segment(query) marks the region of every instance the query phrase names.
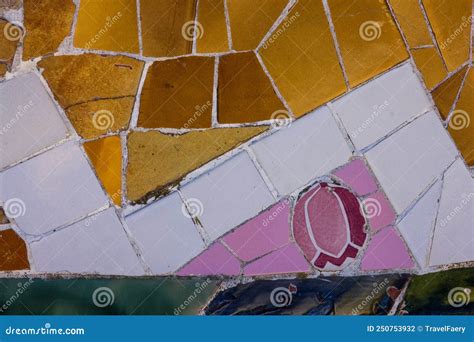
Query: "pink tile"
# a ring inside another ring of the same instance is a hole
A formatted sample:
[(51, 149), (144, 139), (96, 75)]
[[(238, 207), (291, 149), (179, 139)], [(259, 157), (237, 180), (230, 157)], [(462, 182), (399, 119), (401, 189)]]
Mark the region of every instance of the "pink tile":
[(250, 261), (260, 256), (277, 249), (287, 244), (289, 240), (290, 231), (289, 222), (289, 206), (286, 201), (282, 201), (273, 206), (252, 219), (231, 233), (224, 237), (225, 242), (243, 261)]
[(376, 191), (377, 187), (373, 174), (369, 170), (363, 160), (364, 159), (357, 158), (350, 162), (334, 173), (334, 175), (341, 179), (345, 184), (349, 186), (355, 191), (358, 196), (363, 196)]
[(292, 243), (277, 250), (247, 265), (244, 269), (244, 275), (252, 276), (274, 274), (289, 273), (308, 272), (309, 268), (309, 264), (300, 252), (296, 244)]
[(394, 227), (387, 227), (376, 234), (371, 240), (362, 260), (361, 267), (362, 270), (372, 270), (395, 269), (410, 269), (414, 267), (414, 264), (403, 242), (396, 232)]
[(369, 222), (370, 226), (374, 232), (379, 230), (384, 227), (393, 224), (396, 218), (396, 214), (392, 208), (389, 202), (381, 191), (371, 195), (363, 200), (363, 204), (365, 215)]
[(231, 276), (240, 274), (240, 262), (219, 242), (217, 242), (197, 257), (190, 262), (178, 272), (178, 275), (186, 276), (189, 275), (224, 275)]

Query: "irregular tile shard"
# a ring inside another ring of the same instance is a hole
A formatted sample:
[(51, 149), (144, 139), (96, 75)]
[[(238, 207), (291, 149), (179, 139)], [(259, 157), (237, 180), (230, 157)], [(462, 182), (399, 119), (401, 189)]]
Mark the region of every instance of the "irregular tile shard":
[(416, 65), (422, 74), (425, 83), (427, 88), (431, 89), (438, 84), (447, 76), (447, 72), (440, 55), (438, 53), (434, 47), (429, 47), (427, 48), (415, 49), (411, 51)]
[(224, 52), (229, 50), (225, 12), (224, 0), (199, 0), (197, 20), (196, 41), (196, 51), (199, 53), (209, 53)]
[(137, 276), (144, 275), (144, 271), (113, 208), (111, 208), (44, 237), (38, 241), (30, 244), (32, 258), (37, 272), (58, 273), (82, 273), (108, 275), (130, 275)]
[(0, 209), (0, 225), (2, 225), (10, 223), (9, 219), (8, 218), (5, 213), (4, 209), (1, 206)]
[(362, 208), (365, 214), (369, 221), (370, 227), (374, 232), (379, 230), (389, 225), (394, 223), (397, 216), (392, 207), (390, 203), (387, 199), (382, 191), (379, 191), (365, 198), (362, 202)]
[(194, 35), (200, 29), (196, 29), (194, 20), (195, 18), (196, 0), (181, 1), (169, 0), (140, 0), (141, 27), (143, 43), (143, 52), (145, 56), (161, 57), (166, 56), (178, 56), (188, 54), (192, 52), (192, 43)]
[(265, 65), (281, 93), (296, 116), (300, 116), (343, 93), (346, 89), (344, 80), (323, 6), (321, 1), (305, 0), (299, 0), (287, 16), (286, 20), (277, 27), (275, 32), (282, 32), (275, 38), (269, 37), (259, 50)]
[(10, 62), (13, 58), (18, 45), (20, 42), (23, 35), (23, 30), (19, 27), (11, 23), (6, 20), (0, 18), (0, 61)]
[(218, 121), (221, 123), (238, 123), (253, 122), (278, 118), (278, 113), (286, 114), (285, 118), (289, 119), (289, 115), (281, 101), (276, 94), (269, 79), (263, 70), (257, 58), (253, 52), (247, 52), (245, 53), (233, 54), (224, 56), (219, 59), (218, 103)]
[(70, 0), (23, 0), (24, 16), (24, 23), (26, 31), (23, 47), (23, 59), (28, 60), (32, 58), (49, 54), (56, 52), (60, 45), (72, 30), (72, 26), (75, 9), (74, 1)]
[(235, 276), (240, 274), (240, 262), (219, 242), (218, 241), (182, 268), (177, 274), (183, 276), (198, 275), (200, 276), (209, 275)]
[(142, 91), (138, 126), (150, 128), (210, 128), (212, 123), (211, 117), (212, 107), (214, 72), (214, 58), (193, 56), (164, 61), (155, 62), (149, 69)]
[(26, 245), (22, 238), (12, 229), (8, 229), (6, 230), (0, 230), (0, 271), (13, 271), (29, 269), (30, 267)]
[(168, 196), (146, 207), (141, 210), (126, 217), (125, 220), (133, 238), (135, 239), (146, 263), (151, 269), (154, 274), (166, 274), (174, 271), (204, 250), (205, 246), (191, 218), (185, 214), (184, 205), (178, 194), (175, 192)]
[(375, 192), (378, 188), (375, 182), (373, 174), (369, 170), (363, 159), (357, 157), (347, 164), (343, 166), (333, 173), (337, 177), (343, 181), (343, 183), (351, 187), (353, 191), (357, 193), (358, 196), (363, 196)]
[(0, 77), (6, 76), (4, 75), (8, 72), (8, 68), (7, 64), (1, 63), (0, 64)]
[(423, 268), (427, 265), (431, 244), (431, 240), (438, 208), (438, 204), (441, 192), (441, 182), (437, 181), (419, 201), (398, 224), (399, 231), (406, 242), (418, 264)]
[(121, 175), (122, 169), (122, 155), (121, 138), (118, 136), (112, 136), (101, 139), (84, 143), (85, 150), (94, 167), (99, 178), (110, 197), (116, 205), (121, 206), (121, 195), (122, 179)]
[(278, 18), (288, 3), (288, 0), (264, 0), (257, 3), (251, 0), (228, 0), (227, 5), (229, 13), (229, 19), (231, 27), (233, 48), (238, 51), (255, 49)]
[(460, 88), (466, 74), (467, 66), (461, 69), (449, 78), (442, 83), (432, 91), (432, 96), (435, 103), (440, 112), (443, 119), (447, 119), (451, 111), (451, 109), (460, 90)]
[(223, 128), (192, 132), (180, 135), (168, 135), (156, 131), (144, 132), (131, 132), (128, 137), (128, 149), (129, 159), (127, 169), (127, 198), (132, 201), (137, 201), (144, 197), (154, 196), (153, 191), (161, 189), (176, 182), (190, 172), (221, 155), (236, 147), (242, 143), (264, 131), (264, 128), (256, 127), (243, 127), (241, 128)]
[(412, 269), (414, 264), (403, 242), (396, 232), (394, 227), (387, 227), (379, 232), (374, 236), (372, 238), (362, 259), (361, 265), (361, 269), (365, 271), (374, 270), (397, 269)]
[(407, 40), (410, 47), (416, 47), (424, 45), (429, 45), (433, 44), (431, 37), (418, 0), (390, 0), (389, 2), (395, 13), (396, 17)]
[(0, 163), (0, 169), (29, 156), (66, 138), (68, 134), (68, 130), (55, 105), (38, 76), (34, 73), (28, 73), (0, 83), (0, 115), (3, 127), (0, 132), (0, 148), (1, 152)]
[(91, 0), (82, 0), (80, 4), (74, 38), (74, 45), (79, 48), (98, 50), (106, 50), (133, 53), (139, 53), (137, 14), (137, 4), (136, 0), (103, 0), (99, 1)]
[(353, 87), (372, 78), (409, 57), (401, 37), (387, 5), (384, 1), (360, 0), (329, 0), (328, 2), (343, 60), (350, 86)]
[(472, 14), (472, 0), (462, 0), (456, 1), (456, 5), (453, 5), (452, 1), (446, 0), (421, 0), (429, 20), (442, 55), (449, 71), (454, 71), (469, 58), (470, 48), (471, 30), (470, 30)]

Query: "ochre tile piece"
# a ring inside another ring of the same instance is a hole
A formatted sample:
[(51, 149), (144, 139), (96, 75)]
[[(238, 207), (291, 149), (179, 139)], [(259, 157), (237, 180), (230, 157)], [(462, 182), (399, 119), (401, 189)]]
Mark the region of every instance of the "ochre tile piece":
[(6, 64), (0, 63), (0, 77), (3, 77), (6, 73), (8, 70), (8, 66)]
[(256, 56), (253, 52), (246, 52), (223, 56), (219, 62), (218, 101), (218, 121), (221, 123), (236, 123), (253, 122), (271, 119), (273, 114), (286, 110), (281, 101), (276, 94), (268, 77), (263, 70)]
[(259, 51), (267, 68), (278, 88), (296, 116), (302, 115), (344, 92), (346, 88), (341, 68), (338, 59), (323, 6), (321, 1), (307, 0), (300, 0), (276, 30), (280, 35), (267, 39)]
[(474, 72), (472, 66), (469, 70), (458, 101), (449, 122), (448, 129), (462, 155), (469, 166), (474, 166)]
[(449, 71), (453, 71), (465, 62), (469, 57), (471, 33), (471, 24), (469, 19), (472, 14), (472, 0), (422, 0), (422, 1), (442, 55), (445, 61)]
[(407, 40), (408, 44), (411, 48), (417, 47), (423, 45), (432, 45), (433, 43), (428, 28), (427, 23), (425, 20), (418, 0), (389, 0), (390, 3), (394, 11), (396, 17)]
[(30, 267), (29, 263), (28, 258), (27, 250), (25, 242), (21, 239), (15, 231), (11, 229), (0, 231), (0, 271), (11, 271), (29, 269)]
[(422, 73), (425, 84), (428, 89), (431, 89), (438, 84), (447, 76), (447, 72), (442, 59), (434, 47), (427, 48), (415, 49), (411, 51), (416, 65), (419, 71)]
[(184, 57), (182, 58), (156, 62), (149, 68), (142, 92), (138, 126), (150, 128), (211, 128), (211, 120), (214, 72), (214, 58), (208, 57)]
[(89, 139), (97, 137), (106, 133), (126, 129), (129, 123), (135, 100), (135, 98), (133, 96), (114, 99), (99, 100), (81, 103), (67, 108), (66, 113), (73, 126), (78, 134), (85, 139)]
[(366, 81), (408, 58), (404, 43), (388, 8), (384, 0), (328, 0), (338, 42), (341, 50), (342, 57), (350, 84), (352, 87)]
[(197, 22), (199, 23), (196, 32), (196, 51), (199, 53), (207, 53), (224, 52), (229, 50), (224, 4), (224, 0), (200, 0), (199, 2)]
[(135, 59), (123, 56), (105, 56), (90, 54), (84, 54), (82, 55), (56, 56), (46, 58), (39, 62), (38, 66), (45, 69), (43, 74), (61, 106), (66, 107), (76, 104), (93, 100), (100, 99), (115, 98), (127, 96), (136, 96), (138, 85), (144, 63)]
[(119, 206), (121, 205), (121, 179), (122, 159), (121, 138), (118, 136), (112, 136), (84, 143), (85, 150), (94, 167), (99, 178), (107, 192), (115, 204)]
[(194, 32), (200, 29), (194, 26), (196, 4), (196, 0), (177, 1), (175, 0), (140, 0), (140, 9), (142, 28), (143, 53), (147, 56), (161, 57), (162, 56), (176, 56), (188, 54), (192, 52), (192, 42)]
[(95, 0), (81, 0), (74, 38), (74, 46), (79, 48), (99, 50), (105, 50), (135, 53), (139, 53), (137, 14), (137, 7), (136, 0), (103, 0), (99, 1)]
[(72, 28), (72, 24), (75, 10), (75, 6), (72, 0), (24, 0), (24, 22), (26, 33), (24, 40), (23, 59), (27, 60), (31, 58), (53, 53), (56, 51), (62, 42), (70, 32)]
[(232, 35), (233, 49), (238, 50), (248, 50), (255, 49), (281, 14), (288, 2), (287, 0), (264, 0), (260, 1), (248, 0), (227, 0), (227, 4)]
[(432, 92), (432, 96), (435, 103), (438, 108), (443, 119), (447, 119), (461, 86), (463, 80), (466, 74), (467, 68), (468, 67), (464, 67), (441, 84)]
[(0, 208), (0, 224), (8, 224), (9, 222), (8, 218), (6, 216), (3, 208), (1, 206)]
[(23, 32), (20, 27), (14, 25), (6, 20), (0, 19), (0, 60), (5, 61), (9, 61), (13, 59), (18, 44), (22, 38)]
[(208, 162), (234, 148), (262, 132), (267, 128), (255, 127), (245, 127), (243, 128), (221, 128), (191, 132), (181, 135), (167, 135), (157, 131), (141, 132), (133, 132), (129, 134), (128, 139), (127, 194), (128, 199), (132, 201), (144, 200), (158, 194), (160, 189), (177, 182), (187, 174)]

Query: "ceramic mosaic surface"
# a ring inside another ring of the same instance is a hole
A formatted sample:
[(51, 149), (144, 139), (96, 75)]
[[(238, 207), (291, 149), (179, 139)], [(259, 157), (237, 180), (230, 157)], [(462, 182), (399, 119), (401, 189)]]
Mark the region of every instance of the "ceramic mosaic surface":
[(142, 276), (212, 277), (235, 283), (246, 283), (261, 279), (371, 276), (386, 273), (422, 274), (474, 265), (474, 76), (472, 62), (472, 0), (93, 0), (0, 0), (0, 221), (0, 278), (24, 275), (47, 277)]

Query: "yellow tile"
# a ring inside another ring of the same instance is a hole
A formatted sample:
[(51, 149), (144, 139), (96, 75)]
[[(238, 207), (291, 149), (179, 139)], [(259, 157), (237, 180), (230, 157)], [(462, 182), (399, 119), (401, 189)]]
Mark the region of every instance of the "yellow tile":
[(408, 58), (408, 54), (396, 25), (384, 0), (328, 0), (337, 37), (350, 85), (355, 86), (366, 81)]
[(8, 218), (7, 218), (3, 208), (1, 206), (0, 208), (0, 224), (6, 224), (10, 223)]
[(0, 271), (11, 271), (29, 269), (30, 267), (28, 257), (28, 253), (26, 245), (23, 239), (12, 229), (8, 229), (0, 231)]
[(300, 116), (344, 92), (346, 88), (326, 16), (321, 1), (307, 0), (300, 0), (294, 7), (272, 36), (265, 42), (259, 51), (268, 70), (280, 91), (296, 116)]
[(433, 46), (432, 48), (415, 49), (411, 51), (416, 65), (422, 74), (426, 87), (430, 89), (437, 85), (440, 82), (447, 76), (447, 72), (442, 60), (441, 57)]
[(23, 32), (19, 27), (14, 25), (6, 20), (0, 19), (0, 60), (8, 61), (12, 60), (15, 54), (17, 46), (21, 40)]
[(8, 66), (6, 64), (0, 63), (0, 77), (3, 77), (6, 73), (8, 70)]
[(188, 54), (192, 52), (192, 41), (195, 16), (196, 2), (195, 0), (178, 1), (174, 0), (140, 0), (140, 7), (141, 16), (143, 49), (144, 55), (157, 57), (166, 56), (176, 56)]
[(100, 100), (87, 102), (71, 106), (66, 110), (66, 114), (77, 132), (82, 137), (88, 139), (95, 138), (106, 133), (126, 129), (128, 126), (135, 101), (135, 97), (125, 97), (111, 100)]
[(74, 46), (85, 49), (106, 50), (135, 53), (139, 53), (137, 14), (136, 0), (81, 0), (74, 39)]
[(438, 108), (443, 119), (447, 119), (461, 86), (463, 80), (466, 74), (467, 68), (468, 67), (464, 67), (441, 84), (434, 90), (432, 92), (432, 96), (435, 103)]
[(448, 129), (466, 162), (470, 166), (474, 166), (474, 72), (471, 66), (468, 72), (458, 101), (449, 122)]
[(472, 0), (423, 0), (422, 2), (426, 10), (427, 15), (444, 59), (449, 71), (455, 70), (469, 58), (471, 33), (471, 27), (469, 18), (472, 14)]
[(248, 50), (255, 49), (281, 14), (288, 2), (287, 0), (264, 0), (260, 1), (248, 0), (227, 0), (232, 37), (233, 47), (236, 50)]
[(48, 54), (54, 53), (62, 42), (69, 34), (71, 30), (75, 10), (75, 6), (72, 0), (24, 0), (24, 23), (26, 30), (26, 35), (24, 40), (23, 59), (27, 60), (31, 58)]
[(127, 193), (128, 199), (132, 201), (146, 202), (147, 199), (165, 192), (167, 187), (176, 183), (190, 172), (264, 131), (267, 128), (255, 127), (246, 127), (244, 128), (219, 128), (202, 131), (196, 131), (180, 135), (167, 135), (157, 131), (141, 132), (133, 132), (128, 135), (128, 142)]
[(272, 114), (284, 111), (285, 107), (277, 96), (268, 77), (263, 70), (256, 56), (253, 52), (246, 52), (228, 55), (221, 57), (219, 63), (218, 102), (218, 121), (221, 123), (238, 123), (253, 122), (272, 119)]
[(85, 54), (81, 55), (55, 56), (43, 59), (38, 64), (39, 68), (44, 68), (43, 75), (47, 81), (59, 103), (65, 108), (78, 103), (86, 102), (98, 99), (108, 99), (136, 95), (139, 81), (143, 69), (144, 63), (135, 59), (123, 56), (103, 56), (92, 54)]
[(196, 34), (196, 51), (199, 53), (211, 53), (228, 51), (229, 49), (227, 34), (227, 29), (224, 8), (224, 0), (200, 0), (199, 4), (197, 21), (198, 23)]
[(122, 159), (121, 141), (119, 136), (111, 136), (108, 137), (84, 143), (85, 150), (94, 167), (99, 178), (107, 192), (115, 204), (119, 206), (121, 205), (121, 181)]
[(418, 0), (389, 0), (390, 3), (395, 13), (396, 17), (407, 40), (410, 47), (417, 47), (423, 45), (432, 45), (433, 43), (425, 20)]
[(207, 128), (211, 127), (212, 102), (214, 77), (214, 57), (198, 57), (194, 56), (156, 62), (149, 68), (142, 92), (138, 126), (152, 128)]

